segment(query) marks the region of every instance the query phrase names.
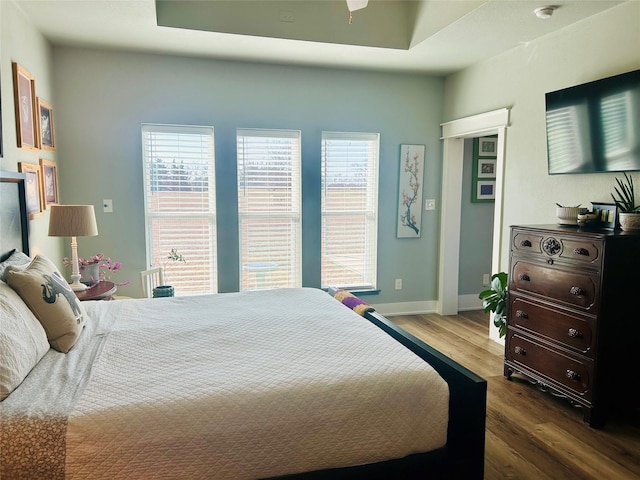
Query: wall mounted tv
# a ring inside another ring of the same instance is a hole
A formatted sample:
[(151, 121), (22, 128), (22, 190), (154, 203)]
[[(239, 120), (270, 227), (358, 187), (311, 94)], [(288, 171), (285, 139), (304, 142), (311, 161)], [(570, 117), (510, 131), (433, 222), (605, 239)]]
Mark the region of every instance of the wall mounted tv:
[(640, 170), (640, 70), (626, 73), (545, 94), (548, 167), (549, 174), (560, 174), (635, 171)]

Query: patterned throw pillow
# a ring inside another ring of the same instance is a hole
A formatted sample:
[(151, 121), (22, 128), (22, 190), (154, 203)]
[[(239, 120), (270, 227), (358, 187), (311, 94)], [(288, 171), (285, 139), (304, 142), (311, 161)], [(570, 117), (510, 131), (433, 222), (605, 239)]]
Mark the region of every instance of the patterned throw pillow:
[(73, 291), (53, 263), (47, 258), (41, 255), (37, 255), (28, 267), (22, 271), (11, 268), (8, 274), (8, 283), (20, 296), (43, 326), (50, 344), (56, 350), (66, 353), (73, 347), (83, 329), (86, 316), (84, 309)]
[(5, 283), (0, 280), (0, 400), (6, 398), (24, 379), (50, 348), (45, 332), (42, 326), (16, 292)]

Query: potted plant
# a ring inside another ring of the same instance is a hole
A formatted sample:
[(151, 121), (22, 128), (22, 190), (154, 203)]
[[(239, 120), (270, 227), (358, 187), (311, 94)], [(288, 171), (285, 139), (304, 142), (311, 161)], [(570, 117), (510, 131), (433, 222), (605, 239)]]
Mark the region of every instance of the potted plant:
[[(168, 255), (163, 263), (164, 271), (164, 279), (166, 283), (167, 277), (167, 268), (168, 264), (178, 262), (186, 262), (182, 254), (178, 253), (177, 249), (173, 248)], [(174, 287), (167, 284), (154, 287), (152, 294), (154, 298), (165, 297), (174, 297)]]
[(501, 338), (506, 335), (507, 326), (506, 324), (508, 293), (508, 277), (504, 271), (493, 275), (491, 278), (490, 288), (481, 292), (478, 297), (483, 300), (484, 313), (488, 313), (490, 311), (494, 313), (493, 323), (499, 330), (499, 337)]
[(640, 231), (640, 205), (636, 204), (633, 181), (632, 177), (624, 172), (624, 180), (616, 178), (617, 185), (614, 189), (617, 196), (612, 193), (611, 195), (619, 211), (619, 218), (621, 229), (625, 231)]

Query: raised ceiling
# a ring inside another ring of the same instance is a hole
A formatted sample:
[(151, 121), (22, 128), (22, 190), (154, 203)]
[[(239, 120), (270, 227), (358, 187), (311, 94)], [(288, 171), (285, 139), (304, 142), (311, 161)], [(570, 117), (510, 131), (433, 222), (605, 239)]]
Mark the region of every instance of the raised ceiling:
[(620, 0), (560, 0), (551, 2), (558, 7), (551, 19), (541, 20), (534, 15), (535, 8), (545, 5), (544, 1), (516, 0), (426, 0), (418, 1), (390, 0), (371, 0), (365, 9), (354, 12), (352, 25), (348, 23), (348, 10), (344, 0), (144, 0), (13, 0), (53, 45), (75, 46), (196, 56), (233, 60), (314, 66), (413, 72), (446, 75), (551, 33), (624, 2)]

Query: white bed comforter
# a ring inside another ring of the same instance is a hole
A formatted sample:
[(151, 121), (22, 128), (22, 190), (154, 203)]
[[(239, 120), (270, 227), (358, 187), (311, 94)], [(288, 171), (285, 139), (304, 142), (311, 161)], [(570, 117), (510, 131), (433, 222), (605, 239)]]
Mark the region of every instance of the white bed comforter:
[(436, 371), (383, 332), (318, 289), (285, 289), (250, 293), (86, 303), (91, 322), (98, 322), (95, 335), (106, 339), (90, 371), (90, 378), (69, 414), (66, 432), (66, 478), (117, 479), (198, 479), (248, 479), (375, 462), (439, 448), (446, 443), (449, 389)]

